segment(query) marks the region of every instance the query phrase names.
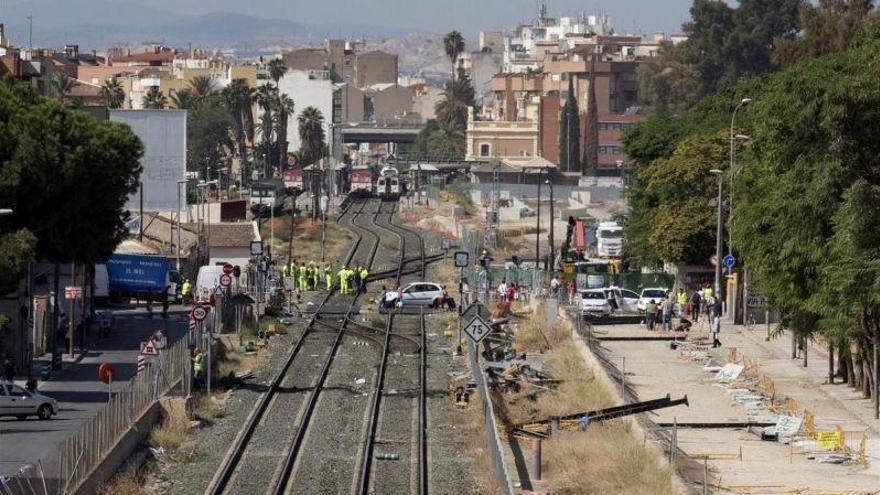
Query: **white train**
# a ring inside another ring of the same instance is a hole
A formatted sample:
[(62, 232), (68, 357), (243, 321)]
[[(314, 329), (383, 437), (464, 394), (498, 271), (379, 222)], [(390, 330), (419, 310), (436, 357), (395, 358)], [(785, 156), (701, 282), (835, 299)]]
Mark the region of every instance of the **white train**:
[(386, 166), (380, 170), (378, 179), (377, 180), (376, 195), (381, 198), (386, 199), (399, 199), (401, 192), (401, 186), (399, 172), (396, 168)]

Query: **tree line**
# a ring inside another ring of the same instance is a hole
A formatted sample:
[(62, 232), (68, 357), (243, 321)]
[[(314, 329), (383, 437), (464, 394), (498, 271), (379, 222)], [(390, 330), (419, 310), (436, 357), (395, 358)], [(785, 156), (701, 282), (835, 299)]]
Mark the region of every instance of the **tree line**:
[[(880, 27), (871, 1), (822, 0), (815, 5), (803, 2), (743, 2), (734, 10), (720, 2), (694, 1), (694, 19), (686, 25), (697, 38), (674, 49), (695, 58), (679, 60), (668, 75), (691, 72), (702, 96), (697, 100), (673, 96), (650, 117), (625, 134), (623, 144), (631, 162), (626, 192), (631, 210), (625, 219), (626, 255), (631, 265), (658, 266), (662, 262), (705, 265), (714, 251), (718, 180), (724, 187), (723, 217), (727, 247), (748, 270), (750, 292), (757, 290), (780, 315), (782, 328), (800, 340), (819, 337), (839, 354), (840, 374), (852, 385), (868, 393), (874, 380), (872, 348), (880, 338), (880, 173), (876, 158), (880, 149), (880, 86), (875, 82), (880, 64)], [(770, 32), (758, 46), (732, 34), (717, 48), (724, 54), (726, 43), (756, 50), (755, 59), (722, 63), (716, 52), (705, 50), (702, 59), (692, 54), (710, 34), (717, 35), (732, 21), (752, 32)], [(730, 141), (731, 112), (746, 97), (752, 102), (738, 114), (733, 132), (742, 138)], [(731, 143), (737, 156), (732, 168), (729, 155)], [(714, 168), (724, 172), (720, 179), (708, 172)]]

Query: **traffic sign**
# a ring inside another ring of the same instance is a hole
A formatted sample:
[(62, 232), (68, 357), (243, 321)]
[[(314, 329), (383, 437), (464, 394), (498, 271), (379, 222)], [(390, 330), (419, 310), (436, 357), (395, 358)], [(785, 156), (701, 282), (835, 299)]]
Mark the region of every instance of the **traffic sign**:
[(735, 264), (736, 262), (735, 257), (729, 254), (723, 257), (722, 261), (723, 265), (728, 268), (732, 268)]
[(258, 256), (262, 254), (262, 242), (260, 241), (252, 241), (250, 245), (250, 254), (253, 256)]
[(193, 319), (197, 321), (202, 321), (206, 318), (208, 313), (206, 309), (202, 306), (198, 306), (192, 309), (192, 313)]
[(446, 250), (448, 250), (450, 247), (450, 241), (448, 238), (445, 238), (441, 239), (441, 249)]
[(476, 344), (480, 343), (491, 331), (489, 325), (478, 315), (473, 318), (463, 330), (474, 342)]
[(159, 352), (156, 348), (153, 341), (151, 340), (145, 342), (141, 342), (140, 349), (140, 354), (146, 356), (158, 356)]
[(101, 381), (106, 384), (110, 384), (112, 381), (115, 374), (115, 369), (110, 363), (104, 362), (99, 366), (98, 371), (98, 376)]
[(456, 251), (454, 258), (455, 267), (462, 268), (469, 266), (469, 252), (465, 251)]
[[(219, 277), (219, 283), (221, 287), (228, 287), (231, 285), (232, 279), (230, 275), (225, 273)], [(231, 265), (230, 267), (230, 273), (231, 271)]]
[(712, 266), (716, 266), (717, 264), (717, 256), (714, 254), (713, 253), (710, 257), (709, 261)]
[(138, 355), (137, 360), (137, 373), (139, 373), (143, 371), (146, 367), (146, 357), (143, 355)]
[(65, 298), (69, 300), (74, 299), (83, 299), (83, 286), (65, 286)]
[(223, 265), (223, 273), (227, 275), (228, 275), (232, 274), (233, 270), (233, 266), (231, 264), (227, 263)]

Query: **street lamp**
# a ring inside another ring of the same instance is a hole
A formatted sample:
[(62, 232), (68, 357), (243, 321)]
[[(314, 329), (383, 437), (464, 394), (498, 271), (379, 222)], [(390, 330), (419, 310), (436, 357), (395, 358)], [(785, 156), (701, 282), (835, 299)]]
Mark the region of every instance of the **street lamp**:
[(715, 280), (715, 297), (720, 297), (722, 253), (722, 213), (723, 205), (722, 201), (723, 175), (724, 171), (717, 169), (713, 169), (708, 172), (718, 177), (717, 219), (716, 244)]
[(177, 236), (176, 270), (180, 273), (181, 240), (181, 230), (182, 216), (181, 193), (181, 184), (187, 184), (187, 179), (177, 180), (178, 209)]
[(752, 98), (744, 97), (737, 105), (734, 110), (731, 118), (729, 144), (730, 148), (729, 152), (730, 156), (730, 183), (729, 187), (731, 196), (731, 200), (729, 222), (731, 221), (733, 208), (733, 188), (735, 156), (735, 145), (737, 141), (742, 141), (750, 139), (749, 137), (741, 134), (734, 134), (734, 128), (736, 116), (739, 110), (752, 102)]
[[(211, 181), (200, 181), (197, 185), (197, 187), (200, 191), (201, 204), (202, 212), (201, 219), (205, 233), (205, 254), (209, 261), (210, 258), (210, 244), (209, 240), (210, 228), (210, 206), (206, 207), (205, 198), (205, 188), (218, 183), (215, 179)], [(205, 216), (208, 216), (207, 221), (205, 220)]]
[(554, 190), (553, 183), (548, 179), (544, 182), (549, 186), (550, 192), (550, 225), (549, 230), (550, 251), (549, 262), (551, 271), (555, 269), (555, 252), (554, 229), (554, 222), (555, 218), (554, 213)]
[(0, 209), (0, 216), (6, 216), (11, 215), (13, 214), (13, 210), (11, 209)]
[(540, 256), (539, 252), (540, 236), (540, 229), (541, 225), (540, 218), (541, 207), (540, 209), (541, 195), (541, 183), (540, 178), (537, 182), (537, 203), (536, 207), (537, 213), (536, 224), (536, 233), (535, 256), (535, 267), (536, 273), (539, 268), (539, 264)]

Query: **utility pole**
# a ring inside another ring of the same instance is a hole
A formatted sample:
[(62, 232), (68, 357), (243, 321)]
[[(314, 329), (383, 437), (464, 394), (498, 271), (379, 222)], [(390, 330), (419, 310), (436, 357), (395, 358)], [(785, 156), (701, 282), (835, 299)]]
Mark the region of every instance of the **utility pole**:
[(139, 181), (139, 210), (140, 214), (139, 219), (139, 233), (138, 240), (143, 242), (144, 218), (144, 192), (143, 181)]
[(555, 219), (554, 212), (554, 188), (552, 180), (549, 179), (545, 182), (548, 184), (550, 191), (550, 226), (549, 231), (550, 251), (549, 262), (551, 271), (555, 270), (555, 258), (556, 254), (555, 251), (554, 228), (554, 223)]
[(540, 175), (537, 182), (537, 204), (536, 208), (537, 216), (536, 235), (535, 252), (535, 266), (536, 272), (539, 268), (539, 264), (540, 254), (539, 248), (540, 240), (540, 232), (541, 224), (540, 219), (541, 185)]
[(29, 56), (32, 61), (33, 58), (33, 52), (32, 54), (33, 48), (32, 36), (33, 32), (33, 16), (27, 16), (27, 18), (29, 22), (29, 49), (30, 53)]

